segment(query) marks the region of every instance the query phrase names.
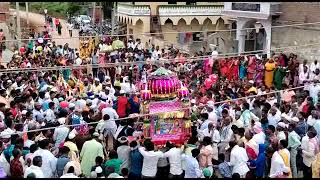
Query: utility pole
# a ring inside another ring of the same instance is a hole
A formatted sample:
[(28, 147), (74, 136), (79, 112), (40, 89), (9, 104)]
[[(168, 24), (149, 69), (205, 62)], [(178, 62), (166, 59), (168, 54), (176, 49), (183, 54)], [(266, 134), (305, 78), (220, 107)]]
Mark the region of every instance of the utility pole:
[(25, 2), (26, 10), (27, 26), (29, 29), (29, 13), (28, 2)]
[(18, 43), (18, 48), (20, 48), (21, 44), (21, 30), (20, 17), (19, 2), (16, 2), (16, 7), (17, 21), (17, 29)]
[(101, 12), (100, 10), (101, 14), (101, 20), (100, 31), (103, 35), (103, 24), (104, 26), (103, 22), (104, 18), (104, 13), (103, 9), (102, 2), (100, 2)]
[(117, 9), (117, 2), (113, 2), (113, 8), (111, 16), (112, 26), (111, 35), (114, 35), (115, 22), (115, 18)]
[(96, 4), (96, 2), (93, 2), (93, 12), (92, 19), (93, 23), (92, 21), (93, 25), (95, 25), (95, 14), (96, 8), (95, 10)]

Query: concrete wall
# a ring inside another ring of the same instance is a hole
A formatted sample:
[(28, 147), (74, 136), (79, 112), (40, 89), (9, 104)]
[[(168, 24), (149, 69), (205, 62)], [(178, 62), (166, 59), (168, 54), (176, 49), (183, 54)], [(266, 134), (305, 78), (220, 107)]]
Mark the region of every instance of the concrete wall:
[(320, 22), (320, 10), (319, 12), (320, 6), (320, 2), (282, 2), (280, 8), (280, 10), (282, 13), (280, 17), (277, 20), (285, 22), (287, 21), (292, 22)]
[[(273, 28), (272, 31), (272, 41), (271, 45), (272, 49), (274, 48), (290, 46), (297, 46), (302, 45), (320, 43), (320, 24), (316, 25), (307, 25), (295, 27)], [(274, 21), (273, 26), (277, 25), (281, 25), (301, 23), (307, 23), (320, 22), (320, 2), (282, 2), (280, 10), (283, 13)], [(299, 59), (313, 60), (320, 55), (319, 44), (312, 46), (306, 46), (295, 48), (285, 50), (287, 51), (291, 51), (296, 54), (297, 54)]]
[(298, 55), (299, 59), (302, 59), (313, 60), (315, 57), (320, 55), (320, 26), (314, 27), (306, 26), (308, 27), (299, 27), (277, 28), (273, 28), (272, 31), (272, 38), (271, 49), (292, 46), (299, 46), (301, 45), (316, 44), (312, 46), (301, 46), (301, 47), (279, 50), (277, 51), (285, 51), (289, 52), (291, 51), (296, 54)]

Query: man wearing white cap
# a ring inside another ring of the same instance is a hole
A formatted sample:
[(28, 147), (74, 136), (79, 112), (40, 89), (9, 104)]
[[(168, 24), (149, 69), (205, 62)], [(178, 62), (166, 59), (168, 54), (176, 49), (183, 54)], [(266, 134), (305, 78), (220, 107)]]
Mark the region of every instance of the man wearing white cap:
[(207, 103), (206, 110), (208, 114), (208, 120), (212, 121), (215, 127), (217, 124), (217, 122), (218, 118), (215, 112), (215, 108), (214, 103), (213, 101), (208, 101)]
[(125, 91), (123, 92), (127, 94), (128, 94), (136, 92), (136, 88), (135, 85), (130, 83), (129, 81), (129, 77), (127, 76), (123, 78), (123, 83), (121, 83), (121, 90)]
[(284, 132), (285, 128), (286, 130), (287, 125), (285, 123), (281, 122), (279, 122), (276, 129), (277, 129), (278, 133), (277, 132), (277, 137), (279, 141), (283, 139), (286, 140), (286, 136)]
[(265, 139), (266, 137), (261, 126), (261, 123), (259, 122), (255, 122), (255, 126), (254, 124), (253, 129), (255, 133), (252, 138), (253, 138), (254, 141), (259, 145), (259, 144), (263, 144), (265, 143)]
[(37, 121), (42, 121), (44, 118), (42, 107), (42, 105), (38, 102), (35, 103), (35, 108), (33, 110), (33, 114), (32, 112), (33, 116), (33, 119)]
[(281, 111), (280, 111), (274, 107), (273, 107), (269, 110), (268, 117), (267, 116), (269, 125), (274, 125), (272, 126), (276, 127), (278, 122), (281, 120)]
[(65, 126), (67, 113), (63, 112), (60, 112), (58, 121), (60, 125), (61, 126), (56, 127), (54, 131), (53, 138), (53, 139), (55, 142), (55, 147), (59, 147), (59, 145), (63, 142), (64, 142), (67, 137), (69, 133), (69, 128)]
[(100, 91), (99, 97), (105, 100), (107, 101), (105, 102), (113, 102), (115, 99), (114, 94), (113, 96), (110, 92), (110, 87), (106, 87), (101, 93)]

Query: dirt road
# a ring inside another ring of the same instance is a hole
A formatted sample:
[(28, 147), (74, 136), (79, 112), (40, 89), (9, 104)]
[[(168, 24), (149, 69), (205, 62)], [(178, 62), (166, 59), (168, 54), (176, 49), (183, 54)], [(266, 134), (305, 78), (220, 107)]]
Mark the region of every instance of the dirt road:
[[(60, 20), (62, 27), (62, 32), (61, 36), (59, 36), (57, 31), (54, 29), (51, 33), (53, 39), (56, 43), (58, 45), (64, 45), (65, 43), (69, 43), (69, 47), (79, 49), (79, 44), (80, 46), (79, 39), (80, 38), (74, 38), (74, 37), (78, 37), (79, 33), (78, 30), (73, 30), (73, 38), (70, 38), (69, 33), (67, 28), (67, 24), (66, 20), (61, 20), (60, 18)], [(45, 22), (45, 20), (44, 15), (40, 14), (34, 13), (29, 12), (29, 22), (34, 25), (36, 26), (43, 26)], [(20, 11), (20, 17), (24, 19), (28, 18), (27, 17), (27, 13), (24, 11)], [(39, 27), (38, 30), (41, 31), (44, 29), (41, 27), (42, 28)]]

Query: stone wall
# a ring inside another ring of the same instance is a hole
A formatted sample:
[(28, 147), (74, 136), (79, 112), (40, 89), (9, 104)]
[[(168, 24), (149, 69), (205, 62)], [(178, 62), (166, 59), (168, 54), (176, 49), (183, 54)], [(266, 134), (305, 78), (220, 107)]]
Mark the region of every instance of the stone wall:
[[(305, 46), (283, 50), (283, 51), (288, 53), (291, 51), (298, 55), (299, 59), (313, 60), (320, 55), (320, 23), (315, 25), (307, 25), (294, 27), (272, 28), (272, 36), (271, 49), (275, 48), (291, 46), (298, 46), (310, 44), (317, 44), (312, 46)], [(281, 10), (282, 14), (277, 18), (273, 24), (273, 26), (282, 25), (292, 24), (309, 23), (320, 22), (320, 2), (283, 2), (281, 5)]]

